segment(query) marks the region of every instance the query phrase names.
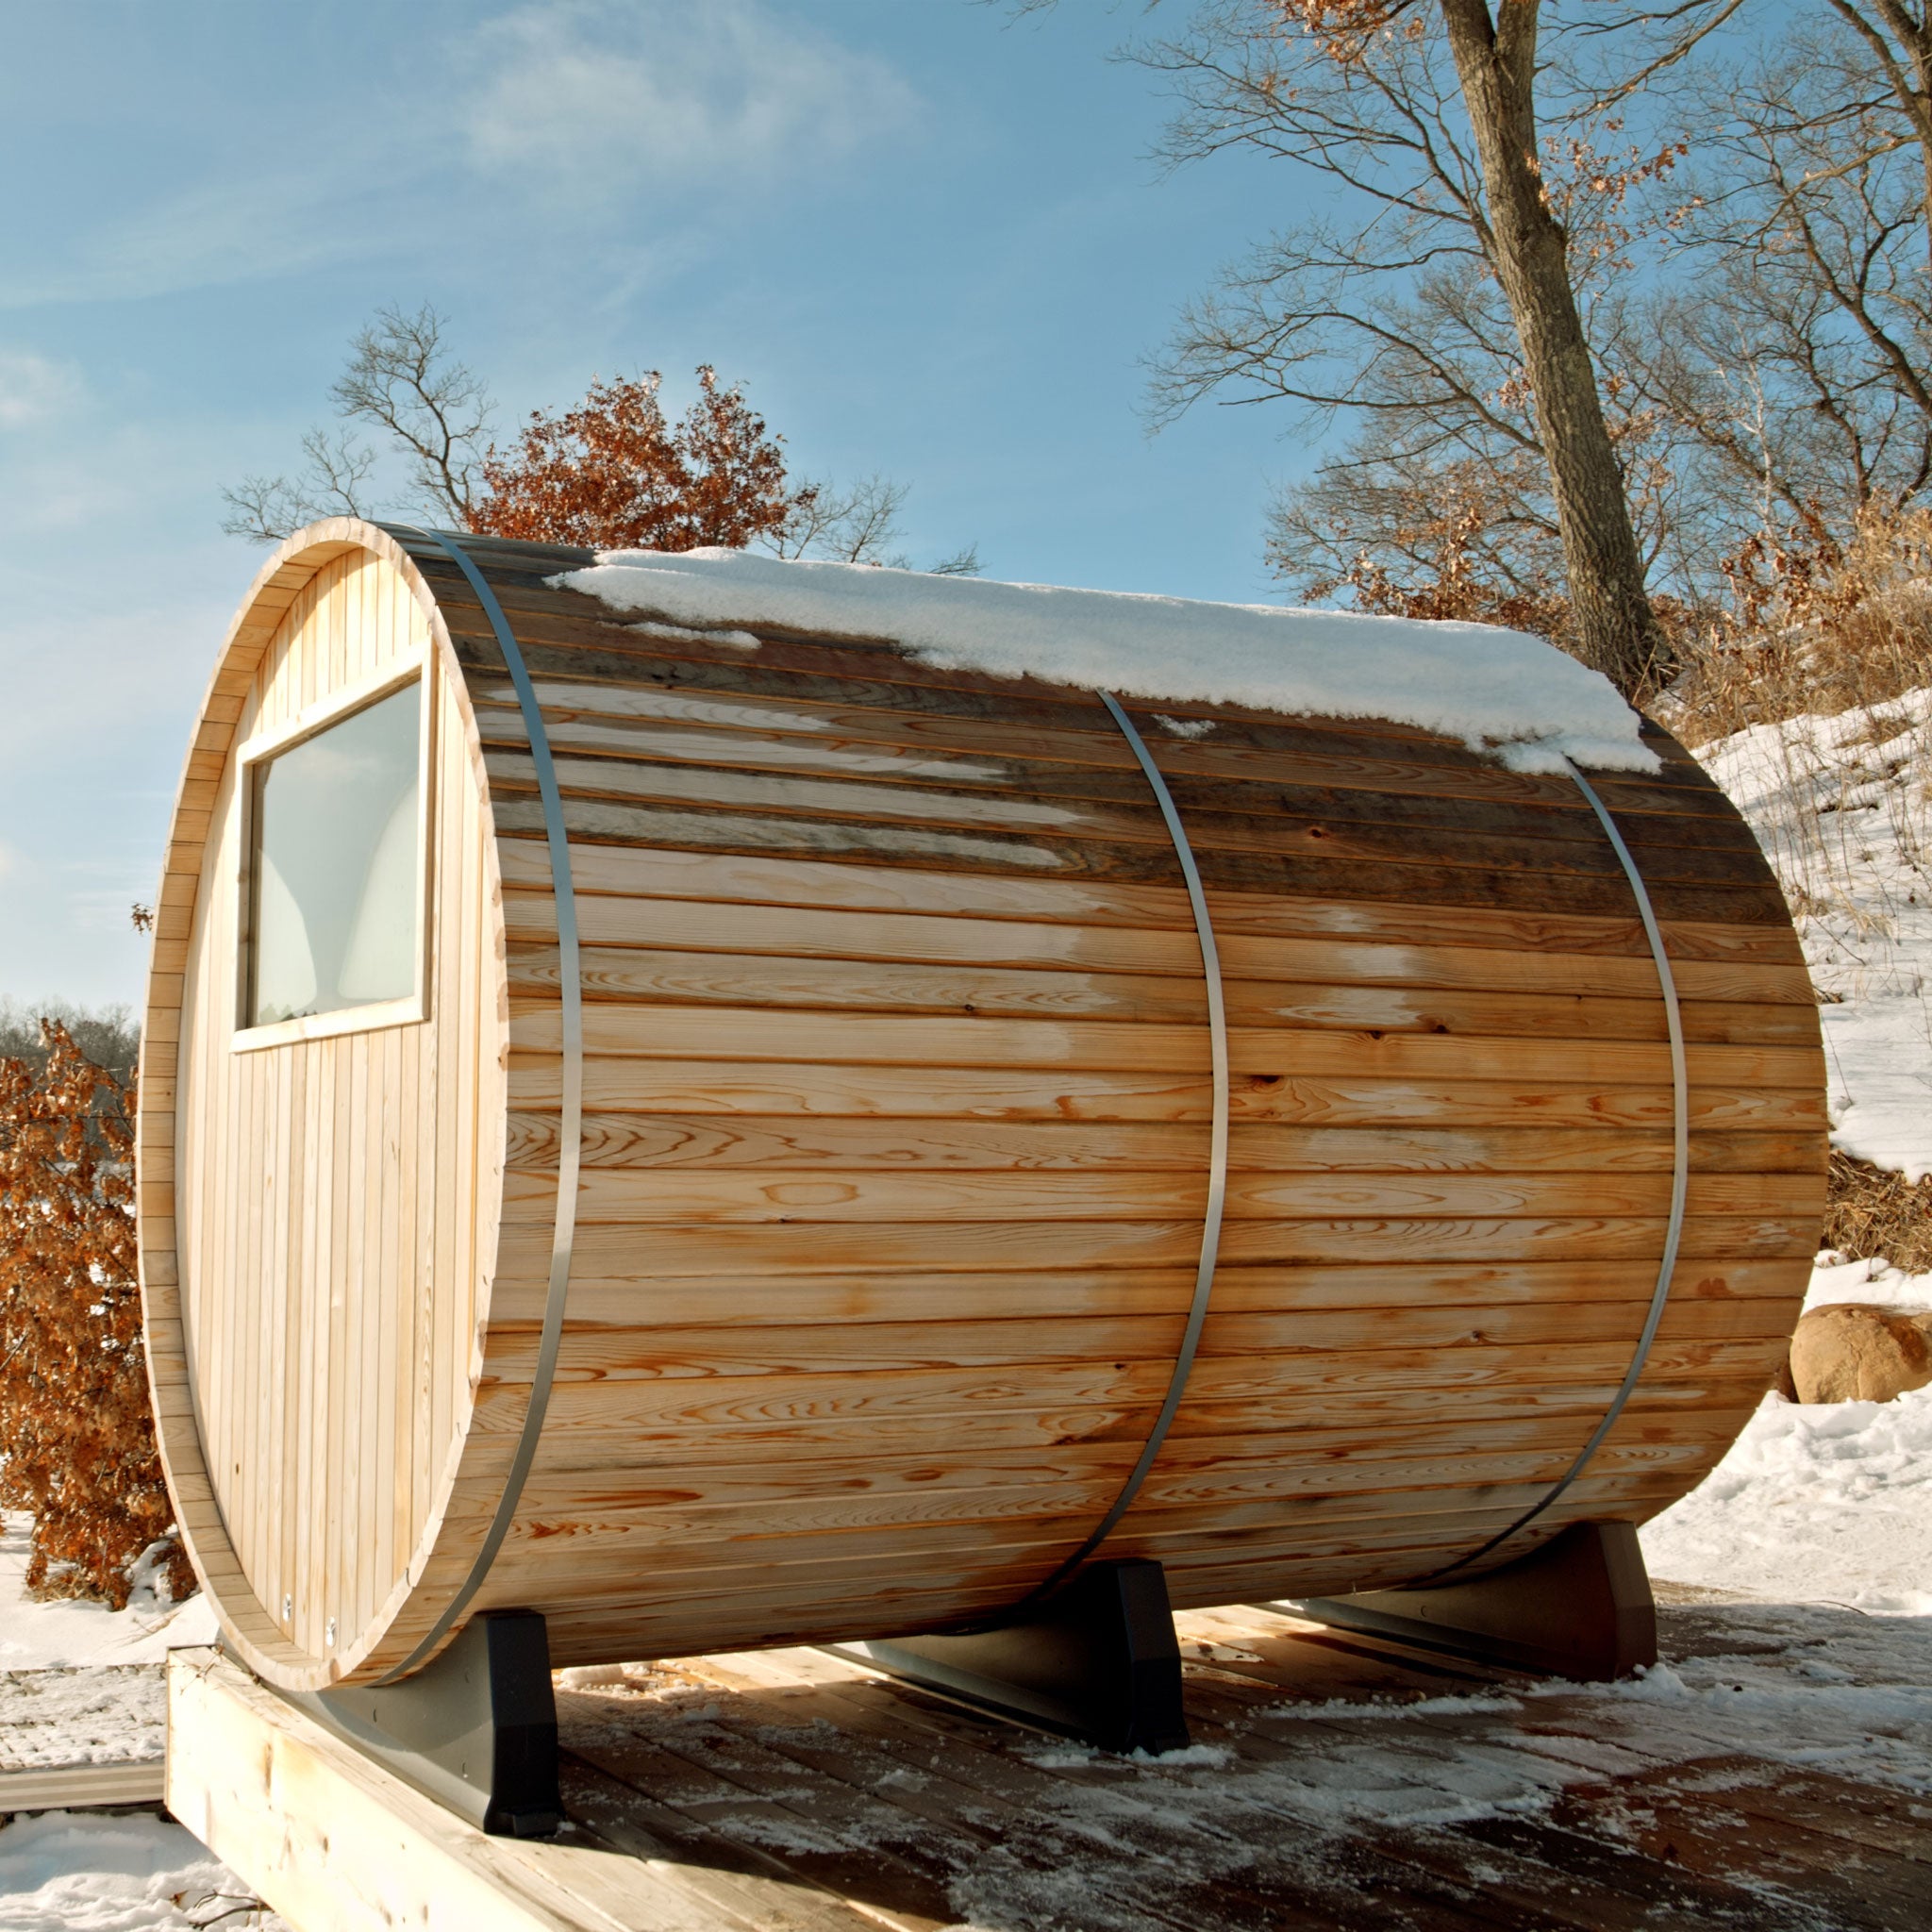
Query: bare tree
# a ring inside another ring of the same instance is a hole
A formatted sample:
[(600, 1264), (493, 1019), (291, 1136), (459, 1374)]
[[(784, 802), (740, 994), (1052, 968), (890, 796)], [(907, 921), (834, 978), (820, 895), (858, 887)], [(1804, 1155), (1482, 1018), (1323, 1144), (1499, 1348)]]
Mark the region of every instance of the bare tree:
[(1932, 249), (1932, 8), (1924, 0), (1813, 0), (1850, 32), (1861, 44), (1918, 153), (1922, 202), (1927, 211), (1926, 242)]
[(411, 315), (393, 306), (382, 308), (354, 341), (351, 361), (331, 391), (341, 415), (375, 425), (410, 458), (413, 489), (432, 513), (465, 527), (475, 505), (481, 450), (493, 410), (485, 383), (463, 364), (450, 358), (442, 341), (447, 319), (426, 303)]
[(810, 480), (783, 525), (761, 539), (762, 545), (783, 558), (815, 555), (850, 562), (884, 562), (883, 549), (899, 536), (898, 518), (910, 488), (876, 473), (843, 489), (824, 478)]
[[(875, 473), (843, 488), (824, 479), (808, 483), (784, 525), (759, 540), (762, 545), (782, 558), (817, 557), (834, 560), (905, 569), (916, 568), (907, 554), (895, 547), (901, 535), (900, 516), (911, 487)], [(925, 567), (929, 575), (975, 575), (981, 569), (975, 545), (969, 544)]]
[[(492, 406), (483, 380), (449, 355), (443, 340), (448, 320), (426, 303), (411, 314), (393, 305), (381, 309), (352, 341), (350, 361), (330, 391), (341, 417), (375, 427), (408, 464), (412, 511), (453, 528), (469, 526)], [(315, 428), (301, 440), (305, 461), (293, 476), (251, 475), (221, 493), (229, 509), (222, 526), (225, 532), (275, 542), (308, 522), (330, 515), (372, 514), (372, 479), (381, 458), (351, 431)]]
[(366, 491), (377, 459), (375, 452), (356, 441), (348, 431), (330, 432), (319, 427), (307, 431), (300, 443), (306, 460), (295, 476), (250, 475), (220, 492), (229, 510), (221, 526), (225, 533), (275, 542), (307, 523), (333, 515), (361, 516), (367, 513)]
[(1675, 236), (1684, 253), (1626, 366), (1647, 402), (1679, 427), (1712, 477), (1729, 485), (1733, 542), (1778, 528), (1845, 534), (1867, 509), (1887, 516), (1918, 500), (1932, 483), (1932, 303), (1926, 291), (1926, 153), (1899, 65), (1878, 57), (1871, 39), (1843, 25), (1860, 8), (1814, 0), (1814, 21), (1751, 63), (1713, 74), (1702, 94), (1700, 156)]
[[(1622, 119), (1629, 101), (1735, 14), (1740, 0), (1687, 0), (1654, 8), (1557, 0), (1205, 0), (1181, 36), (1138, 49), (1138, 58), (1171, 75), (1182, 103), (1163, 152), (1174, 163), (1241, 146), (1291, 161), (1329, 177), (1335, 210), (1290, 227), (1186, 312), (1156, 384), (1157, 411), (1168, 416), (1212, 393), (1236, 401), (1289, 399), (1322, 425), (1340, 413), (1390, 425), (1369, 449), (1409, 465), (1484, 466), (1502, 477), (1532, 457), (1542, 466), (1570, 613), (1566, 643), (1631, 693), (1656, 682), (1671, 654), (1647, 599), (1646, 562), (1625, 487), (1631, 425), (1619, 440), (1578, 294), (1614, 272), (1631, 237), (1624, 211), (1632, 192), (1670, 173), (1682, 150), (1675, 140), (1630, 141)], [(1557, 103), (1548, 122), (1540, 121), (1540, 88)]]

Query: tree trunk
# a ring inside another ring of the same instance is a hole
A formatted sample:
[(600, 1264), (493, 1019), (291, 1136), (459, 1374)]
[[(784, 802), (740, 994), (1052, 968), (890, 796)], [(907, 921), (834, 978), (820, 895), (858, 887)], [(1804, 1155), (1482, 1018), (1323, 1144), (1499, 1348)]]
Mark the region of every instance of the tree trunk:
[(1534, 100), (1539, 0), (1498, 0), (1493, 22), (1489, 0), (1439, 0), (1482, 167), (1489, 218), (1486, 249), (1510, 307), (1533, 395), (1541, 440), (1549, 465), (1577, 639), (1577, 655), (1632, 697), (1655, 684), (1671, 658), (1647, 599), (1643, 568), (1569, 273), (1565, 232), (1542, 196)]

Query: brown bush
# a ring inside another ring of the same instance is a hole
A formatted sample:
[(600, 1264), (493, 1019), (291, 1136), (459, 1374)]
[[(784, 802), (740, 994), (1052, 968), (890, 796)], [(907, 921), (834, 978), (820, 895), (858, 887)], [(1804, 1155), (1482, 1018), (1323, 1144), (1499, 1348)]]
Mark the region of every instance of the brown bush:
[(43, 1058), (0, 1058), (0, 1503), (34, 1513), (27, 1585), (42, 1596), (85, 1596), (125, 1607), (135, 1559), (159, 1541), (167, 1583), (177, 1597), (195, 1588), (192, 1570), (173, 1529), (173, 1512), (158, 1458), (144, 1360), (137, 1278), (131, 1120), (135, 1087), (91, 1060), (58, 1021), (42, 1024)]

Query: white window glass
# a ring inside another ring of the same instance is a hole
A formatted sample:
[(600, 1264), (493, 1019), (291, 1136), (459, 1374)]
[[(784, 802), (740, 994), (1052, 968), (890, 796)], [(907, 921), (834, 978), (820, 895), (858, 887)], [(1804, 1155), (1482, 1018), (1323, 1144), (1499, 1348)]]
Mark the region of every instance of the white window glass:
[(421, 682), (369, 705), (255, 767), (251, 877), (253, 896), (247, 1024), (258, 1025), (408, 996), (414, 991), (421, 907), (419, 855)]

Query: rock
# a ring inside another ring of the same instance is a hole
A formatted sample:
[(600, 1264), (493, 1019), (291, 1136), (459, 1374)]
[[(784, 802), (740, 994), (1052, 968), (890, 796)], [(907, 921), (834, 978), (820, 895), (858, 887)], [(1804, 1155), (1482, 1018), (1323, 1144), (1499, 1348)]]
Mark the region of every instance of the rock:
[(1780, 1359), (1777, 1373), (1771, 1386), (1773, 1390), (1788, 1402), (1796, 1403), (1799, 1399), (1792, 1373), (1790, 1348)]
[(1845, 1303), (1825, 1306), (1804, 1314), (1796, 1327), (1790, 1351), (1790, 1376), (1798, 1401), (1816, 1404), (1854, 1400), (1887, 1401), (1903, 1392), (1932, 1384), (1932, 1315), (1907, 1315), (1894, 1308), (1866, 1304)]

